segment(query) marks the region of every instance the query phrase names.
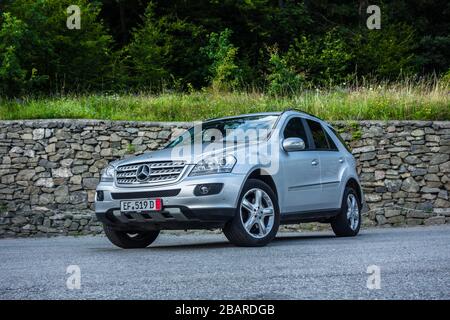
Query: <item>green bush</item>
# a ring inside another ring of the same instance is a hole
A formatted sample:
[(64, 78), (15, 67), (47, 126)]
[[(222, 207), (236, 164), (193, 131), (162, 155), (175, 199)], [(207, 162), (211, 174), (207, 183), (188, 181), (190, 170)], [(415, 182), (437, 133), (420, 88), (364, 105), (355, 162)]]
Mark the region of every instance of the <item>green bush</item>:
[(340, 35), (334, 31), (330, 31), (321, 38), (313, 39), (305, 36), (295, 39), (294, 43), (289, 49), (285, 57), (287, 64), (293, 67), (297, 73), (304, 74), (307, 82), (311, 85), (327, 86), (334, 85), (339, 85), (349, 80), (350, 69), (349, 67), (353, 57), (350, 50)]
[(450, 68), (442, 77), (442, 83), (447, 86), (450, 87)]
[(270, 64), (269, 69), (270, 72), (267, 77), (267, 80), (269, 84), (268, 92), (273, 95), (280, 95), (289, 94), (297, 92), (301, 88), (304, 83), (305, 79), (303, 74), (296, 72), (292, 66), (289, 66), (285, 58), (280, 56), (277, 51), (273, 51), (270, 55), (269, 64)]
[(219, 34), (214, 32), (209, 35), (209, 42), (207, 46), (201, 49), (211, 61), (209, 68), (210, 75), (209, 79), (212, 87), (217, 90), (228, 90), (236, 88), (238, 86), (241, 77), (239, 68), (236, 62), (236, 58), (238, 50), (231, 42), (230, 38), (232, 34), (231, 29), (226, 29)]

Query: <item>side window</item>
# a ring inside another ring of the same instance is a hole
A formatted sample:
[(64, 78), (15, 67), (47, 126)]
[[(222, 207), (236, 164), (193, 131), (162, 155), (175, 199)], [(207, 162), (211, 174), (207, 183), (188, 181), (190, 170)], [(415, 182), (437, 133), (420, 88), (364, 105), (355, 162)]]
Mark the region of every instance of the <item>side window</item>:
[(288, 121), (283, 133), (284, 138), (290, 138), (295, 137), (300, 138), (304, 141), (306, 146), (309, 146), (307, 137), (305, 129), (303, 125), (302, 119), (298, 117), (294, 117)]
[(329, 145), (329, 149), (333, 151), (338, 151), (338, 149), (335, 143), (332, 138), (328, 133), (326, 130), (324, 130), (326, 135), (327, 140)]
[(341, 136), (333, 127), (329, 127), (334, 134), (342, 144), (347, 150), (347, 151), (351, 153), (351, 149), (350, 148)]
[(307, 122), (312, 134), (316, 149), (323, 150), (331, 150), (330, 145), (329, 145), (326, 132), (323, 129), (320, 123), (312, 120), (306, 119)]

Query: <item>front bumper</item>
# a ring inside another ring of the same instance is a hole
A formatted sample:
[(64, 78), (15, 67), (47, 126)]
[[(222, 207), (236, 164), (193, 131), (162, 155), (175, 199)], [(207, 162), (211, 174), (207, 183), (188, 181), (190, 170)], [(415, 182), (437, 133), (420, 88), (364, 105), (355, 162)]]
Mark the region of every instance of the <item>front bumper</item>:
[[(118, 187), (113, 183), (100, 183), (96, 189), (103, 192), (103, 202), (96, 199), (95, 210), (97, 218), (102, 222), (117, 229), (127, 230), (156, 229), (198, 229), (222, 227), (225, 223), (233, 218), (241, 188), (246, 175), (228, 173), (207, 176), (187, 177), (177, 183), (151, 187)], [(163, 212), (129, 213), (125, 214), (120, 212), (120, 200), (148, 199), (149, 198), (162, 198)], [(211, 195), (195, 195), (194, 191), (197, 186), (206, 184), (223, 184), (219, 193)]]

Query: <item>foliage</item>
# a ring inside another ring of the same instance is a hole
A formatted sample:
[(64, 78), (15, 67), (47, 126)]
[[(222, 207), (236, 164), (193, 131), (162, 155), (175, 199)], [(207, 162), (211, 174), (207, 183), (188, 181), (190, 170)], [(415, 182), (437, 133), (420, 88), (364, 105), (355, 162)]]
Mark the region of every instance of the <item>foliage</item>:
[(309, 37), (303, 36), (295, 40), (293, 45), (289, 49), (285, 58), (288, 64), (294, 68), (299, 73), (304, 73), (306, 81), (312, 85), (319, 85), (323, 86), (337, 84), (341, 84), (349, 80), (349, 64), (352, 58), (350, 50), (339, 36), (333, 31), (326, 34), (323, 38), (313, 39)]
[[(141, 94), (137, 95), (92, 95), (70, 96), (55, 98), (26, 98), (22, 101), (12, 100), (0, 100), (0, 119), (69, 118), (82, 118), (120, 120), (175, 121), (191, 121), (246, 113), (281, 110), (294, 107), (314, 114), (326, 120), (386, 120), (393, 119), (402, 120), (406, 119), (419, 120), (450, 120), (450, 97), (448, 93), (449, 86), (432, 79), (413, 79), (398, 83), (368, 83), (364, 86), (356, 87), (351, 90), (305, 90), (292, 93), (288, 96), (279, 96), (275, 97), (258, 92), (233, 92), (197, 91), (190, 94), (176, 93), (167, 93), (156, 95)], [(358, 130), (354, 129), (354, 135), (358, 136)]]
[(136, 152), (136, 148), (135, 145), (131, 144), (128, 144), (126, 149), (126, 153), (129, 154), (134, 154)]
[[(16, 0), (7, 5), (7, 14), (2, 22), (2, 28), (5, 32), (14, 31), (8, 35), (3, 34), (0, 42), (14, 44), (0, 47), (0, 54), (14, 63), (14, 67), (9, 66), (8, 95), (14, 95), (29, 88), (30, 82), (38, 82), (40, 87), (32, 86), (33, 90), (42, 89), (40, 90), (64, 93), (66, 89), (75, 90), (85, 90), (100, 89), (108, 80), (107, 72), (110, 67), (110, 52), (111, 38), (98, 20), (100, 9), (86, 0), (42, 0), (38, 1), (30, 0)], [(73, 4), (78, 5), (83, 12), (81, 30), (71, 30), (66, 27), (67, 12), (66, 8)]]
[(123, 62), (127, 71), (126, 75), (128, 83), (137, 89), (149, 89), (153, 91), (157, 91), (166, 86), (173, 87), (191, 84), (198, 85), (205, 73), (202, 59), (197, 55), (202, 42), (196, 43), (192, 40), (201, 38), (203, 33), (202, 28), (186, 22), (175, 17), (167, 16), (157, 19), (154, 13), (154, 4), (150, 3), (146, 11), (143, 26), (134, 30), (132, 42), (122, 52), (123, 58)]
[(230, 29), (226, 29), (218, 34), (214, 32), (209, 35), (209, 42), (207, 46), (201, 49), (211, 61), (209, 68), (210, 75), (209, 79), (212, 87), (217, 90), (227, 90), (235, 88), (238, 86), (240, 77), (240, 70), (236, 63), (236, 58), (238, 50), (231, 42), (230, 37), (231, 39), (232, 32)]
[(443, 75), (442, 80), (442, 82), (445, 86), (450, 87), (450, 69)]
[(0, 95), (16, 95), (20, 94), (22, 90), (28, 89), (32, 87), (33, 82), (38, 81), (40, 78), (36, 76), (36, 72), (35, 69), (29, 70), (22, 69), (22, 64), (19, 57), (20, 52), (23, 48), (25, 41), (26, 26), (23, 22), (7, 13), (4, 13), (2, 18), (3, 22), (0, 31)]
[(275, 95), (281, 95), (290, 94), (299, 91), (303, 84), (305, 80), (303, 74), (296, 72), (293, 67), (288, 65), (285, 57), (281, 57), (276, 49), (270, 55), (269, 64), (270, 62), (269, 70), (270, 72), (267, 77), (269, 84), (268, 93)]
[[(435, 74), (440, 78), (450, 67), (450, 2), (446, 0), (404, 0), (381, 2), (381, 30), (366, 29), (366, 1), (244, 0), (173, 0), (169, 1), (117, 0), (1, 0), (0, 8), (0, 96), (13, 97), (120, 92), (125, 93), (149, 92), (158, 93), (170, 91), (190, 92), (209, 86), (220, 91), (250, 90), (254, 88), (265, 88), (270, 94), (289, 95), (301, 89), (321, 89), (355, 85), (362, 79), (395, 81), (400, 78)], [(81, 30), (69, 30), (66, 26), (68, 5), (78, 5), (81, 10)], [(267, 48), (278, 48), (276, 53)]]
[(450, 61), (448, 58), (450, 50), (450, 35), (444, 36), (439, 36), (433, 37), (428, 35), (423, 37), (420, 41), (418, 45), (418, 52), (416, 62), (417, 67), (421, 69), (426, 72), (444, 72), (450, 68)]
[(371, 30), (357, 36), (355, 40), (355, 49), (356, 63), (359, 73), (365, 75), (371, 74), (375, 77), (383, 79), (394, 79), (401, 75), (411, 75), (414, 71), (414, 56), (413, 51), (415, 47), (415, 42), (414, 31), (412, 27), (404, 24), (394, 24), (386, 26), (381, 30)]

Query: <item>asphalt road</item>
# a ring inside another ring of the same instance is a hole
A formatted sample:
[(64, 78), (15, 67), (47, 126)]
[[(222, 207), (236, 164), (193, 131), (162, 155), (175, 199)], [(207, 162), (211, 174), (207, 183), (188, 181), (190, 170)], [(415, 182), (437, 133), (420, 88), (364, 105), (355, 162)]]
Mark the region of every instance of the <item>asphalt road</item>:
[[(113, 247), (105, 237), (68, 237), (29, 239), (0, 239), (0, 299), (450, 299), (450, 224), (446, 226), (363, 230), (357, 238), (336, 238), (330, 232), (312, 233), (283, 233), (269, 246), (262, 248), (239, 248), (229, 245), (221, 234), (186, 234), (182, 235), (164, 234), (148, 249), (123, 250)], [(81, 273), (81, 288), (69, 290), (66, 285), (67, 278), (66, 269), (69, 265), (79, 265)], [(370, 264), (380, 267), (380, 289), (367, 289), (367, 268)]]

